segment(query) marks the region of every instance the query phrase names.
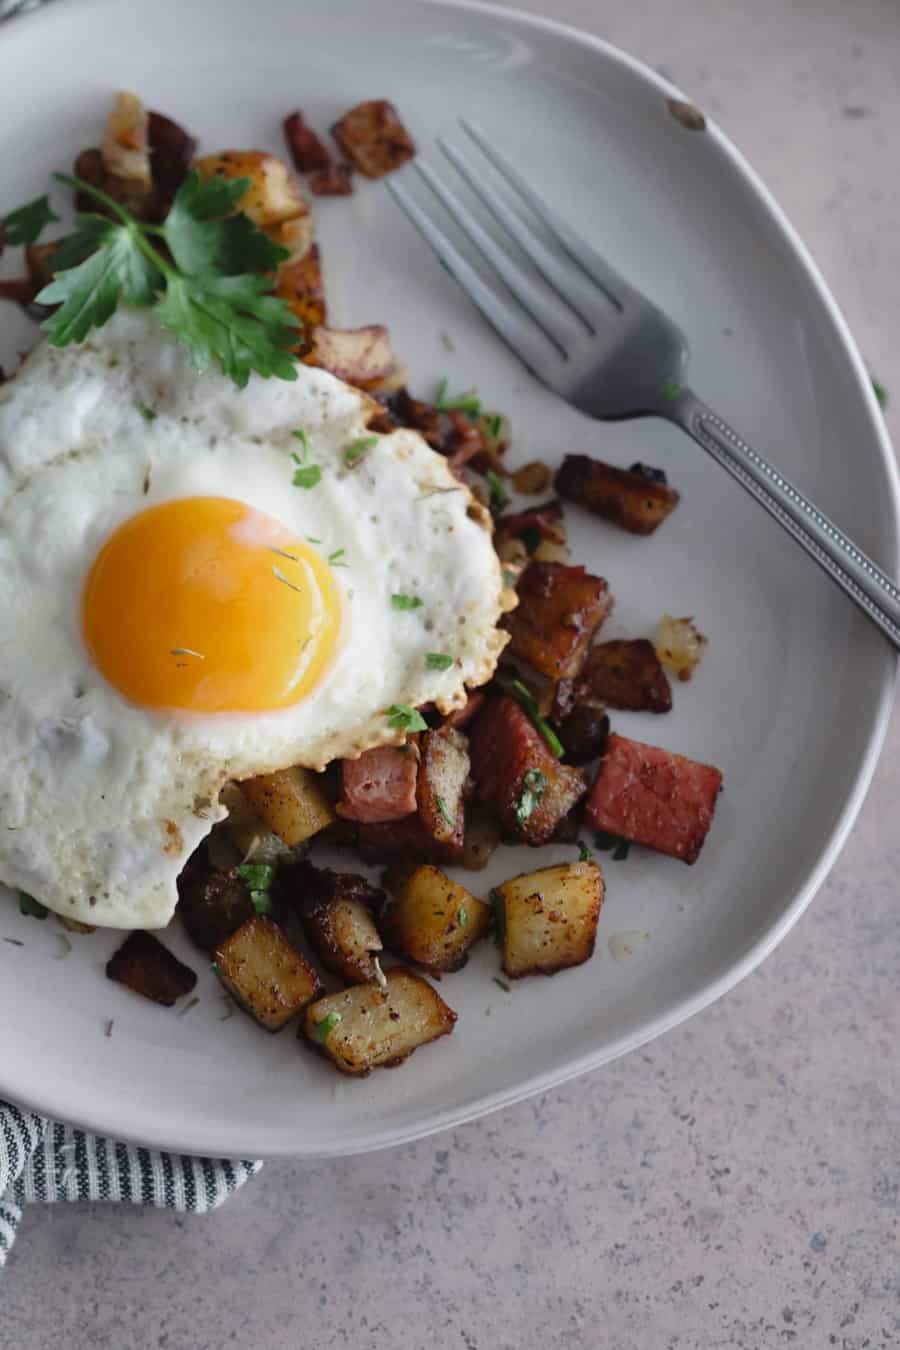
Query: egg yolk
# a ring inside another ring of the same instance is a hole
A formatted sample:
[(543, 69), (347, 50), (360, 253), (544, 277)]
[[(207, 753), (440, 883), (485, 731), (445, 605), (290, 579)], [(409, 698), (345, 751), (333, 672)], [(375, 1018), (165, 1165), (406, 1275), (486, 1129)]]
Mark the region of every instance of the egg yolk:
[(340, 625), (341, 603), (330, 567), (312, 549), (273, 518), (230, 498), (192, 497), (162, 502), (128, 519), (105, 542), (93, 562), (82, 593), (82, 627), (86, 643), (98, 671), (126, 698), (145, 707), (178, 709), (197, 713), (262, 712), (282, 708), (302, 700), (320, 677), (334, 649)]

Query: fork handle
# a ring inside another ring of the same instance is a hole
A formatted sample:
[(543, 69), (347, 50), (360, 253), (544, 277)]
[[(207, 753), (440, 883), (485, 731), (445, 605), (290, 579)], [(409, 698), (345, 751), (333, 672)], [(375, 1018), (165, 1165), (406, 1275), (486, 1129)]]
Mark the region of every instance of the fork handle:
[(762, 505), (900, 650), (900, 588), (822, 512), (784, 476), (751, 448), (726, 422), (691, 391), (685, 388), (659, 412), (680, 426)]

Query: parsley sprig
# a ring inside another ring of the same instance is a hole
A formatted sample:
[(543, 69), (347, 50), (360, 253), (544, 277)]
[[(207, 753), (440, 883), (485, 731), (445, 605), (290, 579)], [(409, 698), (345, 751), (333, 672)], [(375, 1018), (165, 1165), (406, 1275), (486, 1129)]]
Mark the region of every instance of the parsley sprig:
[(274, 905), (270, 892), (271, 885), (275, 875), (275, 867), (270, 864), (242, 864), (235, 870), (249, 889), (251, 901), (258, 914), (269, 914), (273, 912)]
[[(79, 178), (55, 173), (56, 180), (98, 201), (109, 214), (77, 213), (74, 231), (63, 239), (52, 259), (54, 278), (37, 296), (38, 303), (56, 307), (44, 324), (51, 345), (61, 347), (82, 342), (93, 328), (103, 326), (122, 303), (152, 309), (161, 324), (189, 349), (195, 368), (202, 373), (215, 361), (240, 388), (246, 386), (251, 372), (291, 381), (297, 378), (296, 361), (290, 350), (296, 343), (298, 322), (286, 303), (272, 295), (275, 268), (289, 255), (235, 207), (250, 183), (247, 179), (227, 181), (218, 176), (204, 183), (193, 171), (180, 187), (163, 224), (144, 223), (100, 189)], [(45, 196), (4, 218), (3, 229), (8, 242), (30, 242), (54, 215)]]

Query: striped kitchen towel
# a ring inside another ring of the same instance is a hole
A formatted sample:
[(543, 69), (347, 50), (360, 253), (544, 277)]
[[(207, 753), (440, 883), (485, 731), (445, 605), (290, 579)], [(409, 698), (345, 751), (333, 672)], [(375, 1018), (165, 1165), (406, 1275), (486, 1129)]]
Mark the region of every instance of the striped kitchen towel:
[(60, 1200), (121, 1201), (194, 1213), (206, 1213), (220, 1205), (251, 1176), (260, 1170), (262, 1162), (217, 1160), (164, 1153), (95, 1136), (0, 1102), (0, 1268), (4, 1265), (13, 1243), (25, 1203), (36, 1201), (49, 1202)]

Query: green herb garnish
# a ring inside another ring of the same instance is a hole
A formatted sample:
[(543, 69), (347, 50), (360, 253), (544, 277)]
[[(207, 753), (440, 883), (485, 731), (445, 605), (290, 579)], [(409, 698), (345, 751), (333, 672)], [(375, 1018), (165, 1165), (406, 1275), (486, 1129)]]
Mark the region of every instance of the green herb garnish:
[(559, 759), (564, 755), (564, 747), (548, 721), (540, 714), (537, 703), (531, 691), (522, 681), (515, 679), (512, 683), (512, 688), (517, 699), (532, 720), (537, 729)]
[(520, 537), (524, 545), (529, 556), (533, 555), (540, 544), (542, 538), (540, 530), (535, 526), (528, 526), (522, 532)]
[(468, 925), (468, 912), (465, 906), (463, 905), (458, 908), (457, 919), (460, 927), (465, 929)]
[(524, 777), (522, 791), (514, 809), (514, 814), (517, 822), (520, 826), (524, 826), (537, 807), (543, 795), (546, 784), (546, 779), (542, 772), (536, 769), (532, 769), (527, 771)]
[(415, 732), (427, 730), (427, 724), (420, 713), (407, 705), (392, 705), (387, 711), (388, 723), (391, 727), (409, 732)]
[(213, 972), (220, 977), (224, 975), (224, 972), (221, 966), (217, 962), (212, 962), (210, 967)]
[(342, 1022), (343, 1018), (341, 1013), (333, 1009), (328, 1012), (325, 1017), (315, 1024), (313, 1032), (313, 1036), (316, 1041), (323, 1044), (334, 1028)]
[(328, 555), (327, 560), (328, 564), (333, 567), (348, 567), (349, 565), (344, 556), (346, 551), (344, 548), (339, 548)]
[(488, 469), (484, 475), (489, 489), (491, 507), (499, 511), (509, 503), (509, 497), (502, 479), (494, 470)]
[(477, 417), (481, 410), (481, 402), (473, 390), (469, 392), (452, 398), (448, 397), (448, 380), (445, 376), (440, 383), (434, 405), (439, 411), (461, 411), (472, 417)]
[(273, 912), (274, 907), (271, 895), (269, 893), (276, 869), (272, 864), (241, 864), (236, 869), (237, 873), (247, 886), (250, 892), (250, 898), (257, 913), (262, 914), (269, 914)]
[(501, 433), (503, 418), (499, 413), (485, 414), (485, 425), (489, 436), (493, 439), (497, 439)]
[(683, 386), (674, 380), (670, 380), (665, 383), (663, 392), (665, 397), (670, 400), (675, 400), (683, 393)]
[(492, 981), (499, 986), (505, 993), (510, 993), (511, 989), (510, 985), (500, 978), (495, 976)]
[(303, 430), (295, 430), (291, 434), (301, 442), (302, 454), (292, 453), (291, 459), (297, 467), (293, 475), (292, 482), (294, 486), (309, 489), (317, 485), (321, 479), (322, 473), (319, 465), (308, 463), (310, 448), (307, 433)]
[(453, 660), (452, 656), (442, 653), (426, 653), (426, 667), (431, 670), (443, 671), (449, 669), (453, 664)]
[(888, 392), (878, 379), (873, 376), (871, 379), (872, 386), (877, 400), (882, 410), (887, 408), (889, 400)]
[(306, 541), (311, 543), (315, 545), (320, 545), (322, 541), (320, 538), (307, 535), (305, 537)]
[[(298, 322), (287, 304), (273, 295), (275, 270), (289, 255), (235, 207), (250, 185), (248, 178), (228, 181), (218, 175), (204, 184), (195, 170), (183, 182), (162, 225), (144, 224), (104, 192), (79, 178), (55, 173), (54, 178), (102, 203), (112, 218), (86, 213), (76, 214), (74, 231), (63, 239), (51, 259), (54, 275), (36, 301), (56, 308), (44, 323), (50, 345), (63, 347), (83, 341), (92, 328), (103, 326), (122, 302), (154, 311), (161, 325), (189, 348), (195, 369), (202, 373), (215, 361), (240, 388), (246, 386), (251, 372), (293, 381), (297, 378), (297, 362), (290, 349), (296, 345)], [(11, 213), (17, 232), (33, 228), (40, 212), (32, 202), (24, 225), (17, 212)]]
[(26, 916), (30, 916), (40, 920), (45, 920), (49, 912), (48, 908), (27, 893), (19, 891), (19, 903), (20, 913)]
[(158, 415), (154, 409), (145, 404), (139, 402), (137, 405), (138, 410), (140, 414), (146, 421), (151, 422), (156, 420)]
[(584, 862), (592, 860), (594, 855), (592, 849), (586, 844), (580, 840), (578, 841), (579, 857), (579, 861)]
[(597, 848), (605, 852), (611, 852), (613, 860), (623, 860), (627, 857), (630, 850), (630, 841), (625, 840), (618, 836), (605, 832), (595, 832), (595, 843)]
[(377, 443), (378, 437), (376, 435), (356, 440), (344, 449), (344, 463), (349, 468), (353, 468), (360, 462)]
[(503, 568), (502, 575), (504, 586), (512, 588), (515, 588), (518, 580), (518, 573), (514, 570), (510, 568)]
[(46, 194), (7, 214), (0, 222), (0, 244), (5, 243), (11, 245), (29, 245), (35, 242), (47, 224), (57, 222), (59, 218), (50, 207), (49, 198)]
[(456, 820), (451, 814), (444, 798), (440, 795), (436, 795), (435, 800), (438, 810), (446, 823), (451, 829), (455, 828)]
[(411, 611), (423, 606), (424, 602), (419, 597), (396, 593), (391, 595), (391, 605), (393, 609), (400, 611)]

